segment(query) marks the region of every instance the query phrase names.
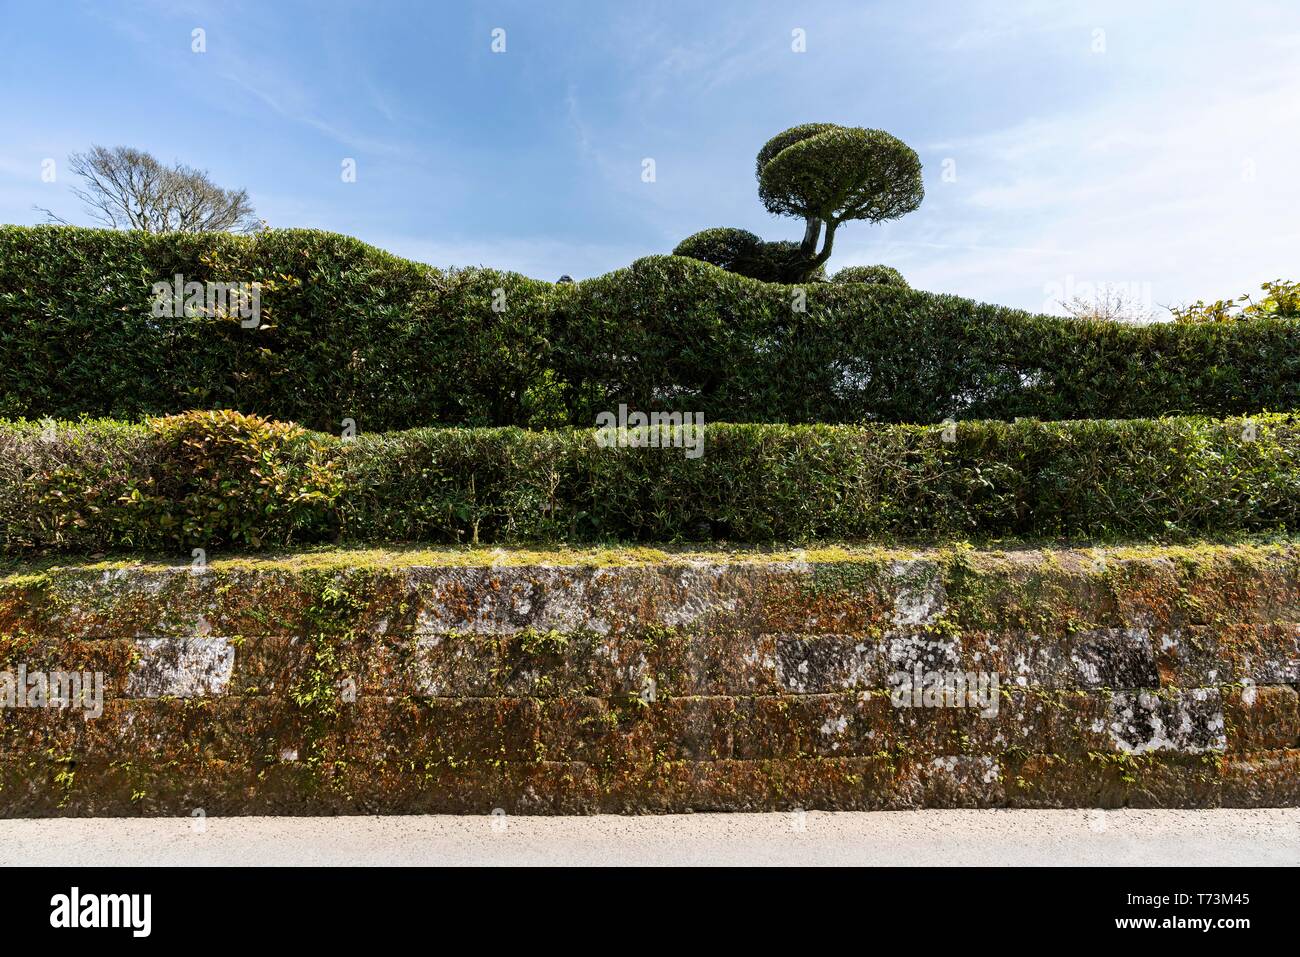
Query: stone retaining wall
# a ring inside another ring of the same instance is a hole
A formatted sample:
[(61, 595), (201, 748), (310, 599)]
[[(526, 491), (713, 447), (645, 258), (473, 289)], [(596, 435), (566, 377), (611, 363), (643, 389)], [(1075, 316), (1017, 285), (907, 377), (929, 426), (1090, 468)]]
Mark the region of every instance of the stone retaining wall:
[[(216, 561), (204, 567), (108, 563), (10, 574), (0, 579), (0, 673), (97, 672), (103, 676), (103, 714), (51, 707), (0, 707), (0, 813), (7, 816), (489, 812), (558, 813), (817, 808), (1140, 806), (1271, 806), (1300, 804), (1300, 548), (1285, 545), (1004, 553), (970, 550), (696, 554), (632, 552), (342, 552), (274, 559)], [(970, 680), (969, 695), (910, 693), (899, 680)]]

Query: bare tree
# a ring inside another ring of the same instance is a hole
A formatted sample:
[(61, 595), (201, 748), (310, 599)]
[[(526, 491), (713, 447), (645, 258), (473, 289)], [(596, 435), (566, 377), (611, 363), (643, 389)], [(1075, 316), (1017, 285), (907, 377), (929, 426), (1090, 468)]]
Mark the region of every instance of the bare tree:
[(1060, 301), (1060, 305), (1072, 318), (1124, 323), (1145, 324), (1154, 321), (1154, 313), (1142, 298), (1123, 286), (1101, 285), (1091, 300), (1083, 296), (1076, 296), (1070, 301)]
[[(84, 187), (74, 187), (72, 191), (84, 204), (89, 215), (99, 223), (110, 228), (143, 230), (150, 232), (178, 231), (183, 232), (224, 231), (253, 232), (262, 225), (255, 215), (246, 190), (225, 190), (215, 185), (206, 172), (180, 164), (165, 166), (148, 152), (125, 147), (93, 146), (88, 152), (71, 154), (69, 167), (84, 180)], [(67, 222), (49, 211), (42, 209), (51, 221)]]

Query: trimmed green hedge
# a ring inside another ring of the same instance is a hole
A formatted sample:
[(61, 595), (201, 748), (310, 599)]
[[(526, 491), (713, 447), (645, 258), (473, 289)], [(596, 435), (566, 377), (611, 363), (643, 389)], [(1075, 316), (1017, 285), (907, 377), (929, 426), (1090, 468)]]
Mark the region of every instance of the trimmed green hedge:
[(690, 459), (682, 448), (601, 447), (593, 430), (425, 429), (340, 439), (233, 413), (198, 412), (134, 425), (106, 422), (56, 425), (26, 422), (0, 424), (0, 549), (7, 553), (285, 546), (316, 543), (681, 541), (788, 542), (822, 539), (886, 541), (1096, 539), (1300, 530), (1300, 417), (1285, 414), (1219, 421), (1198, 418), (1050, 423), (969, 422), (954, 426), (706, 425), (702, 456)]
[[(545, 389), (549, 307), (537, 310), (556, 287), (515, 274), (483, 269), (446, 272), (393, 256), (345, 236), (312, 231), (270, 231), (256, 238), (226, 234), (154, 234), (59, 227), (2, 227), (0, 242), (0, 416), (132, 418), (204, 408), (232, 408), (338, 432), (345, 417), (370, 430), (435, 423), (524, 424), (530, 421), (535, 393)], [(208, 317), (157, 319), (151, 316), (153, 282), (171, 282), (178, 273), (187, 281), (262, 282), (262, 328), (243, 328), (238, 318)], [(499, 314), (491, 308), (495, 289), (502, 289), (509, 312)]]
[(911, 288), (909, 284), (898, 270), (884, 265), (846, 266), (837, 271), (831, 279), (832, 282), (843, 284), (856, 282)]
[[(1286, 320), (1142, 327), (1047, 317), (915, 290), (857, 284), (812, 283), (803, 289), (752, 281), (690, 258), (653, 256), (597, 279), (557, 285), (483, 268), (447, 272), (401, 259), (347, 237), (304, 230), (273, 230), (256, 237), (132, 233), (61, 227), (2, 227), (0, 236), (0, 416), (130, 418), (202, 408), (234, 408), (334, 432), (349, 418), (366, 432), (434, 425), (591, 426), (598, 412), (629, 407), (703, 413), (709, 422), (937, 422), (947, 418), (1130, 418), (1180, 414), (1227, 415), (1300, 408), (1300, 328)], [(263, 282), (261, 329), (225, 317), (153, 318), (151, 285), (178, 275), (190, 281)]]

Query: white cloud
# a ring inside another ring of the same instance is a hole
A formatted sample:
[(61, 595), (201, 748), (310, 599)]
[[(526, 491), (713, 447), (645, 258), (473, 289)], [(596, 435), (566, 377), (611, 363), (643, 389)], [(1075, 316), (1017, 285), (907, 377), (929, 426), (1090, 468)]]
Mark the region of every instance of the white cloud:
[[(1096, 282), (1151, 284), (1157, 303), (1175, 303), (1236, 295), (1268, 279), (1297, 273), (1293, 211), (1300, 208), (1300, 180), (1293, 172), (1300, 149), (1300, 79), (1289, 60), (1266, 58), (1261, 62), (1240, 65), (1232, 81), (1189, 94), (1185, 86), (1153, 91), (1127, 90), (1085, 112), (1029, 120), (1000, 131), (942, 143), (943, 154), (957, 157), (958, 182), (934, 182), (913, 230), (934, 253), (915, 263), (914, 285), (1041, 308), (1041, 287), (1069, 276)], [(842, 259), (861, 259), (866, 252), (850, 247)], [(978, 224), (978, 240), (971, 242), (971, 224)]]

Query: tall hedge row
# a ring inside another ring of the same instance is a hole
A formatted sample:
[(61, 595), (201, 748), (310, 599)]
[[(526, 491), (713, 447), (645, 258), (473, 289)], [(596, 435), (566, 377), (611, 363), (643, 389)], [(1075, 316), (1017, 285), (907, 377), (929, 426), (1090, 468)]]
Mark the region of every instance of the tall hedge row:
[[(876, 285), (815, 283), (804, 289), (756, 282), (683, 257), (650, 257), (600, 278), (556, 285), (488, 269), (445, 271), (403, 260), (341, 235), (280, 229), (256, 237), (161, 235), (56, 227), (2, 227), (0, 231), (0, 416), (129, 418), (201, 408), (231, 408), (337, 432), (346, 418), (367, 432), (435, 425), (591, 426), (597, 413), (618, 407), (700, 412), (707, 421), (841, 423), (874, 421), (928, 423), (950, 418), (1122, 418), (1185, 414), (1225, 415), (1300, 408), (1300, 329), (1286, 320), (1139, 327), (1046, 317), (949, 296)], [(186, 281), (263, 283), (261, 327), (244, 329), (237, 319), (201, 315), (176, 319), (151, 316), (152, 284), (180, 274)]]
[[(125, 418), (203, 408), (232, 408), (333, 430), (347, 417), (370, 429), (440, 422), (488, 424), (527, 421), (530, 390), (545, 379), (547, 314), (522, 308), (546, 297), (551, 285), (489, 270), (445, 272), (387, 254), (344, 236), (310, 231), (271, 231), (255, 239), (227, 234), (150, 234), (60, 227), (0, 227), (0, 415), (67, 417), (86, 415)], [(179, 274), (185, 281), (262, 283), (260, 327), (246, 329), (237, 317), (154, 318), (152, 283), (172, 281)], [(491, 309), (493, 289), (503, 289), (514, 311), (500, 315)]]
[(1196, 418), (1048, 423), (963, 422), (957, 426), (705, 425), (702, 454), (692, 459), (682, 447), (602, 446), (594, 430), (428, 429), (360, 436), (350, 441), (231, 412), (196, 412), (138, 423), (0, 423), (0, 551), (10, 554), (127, 549), (168, 550), (184, 556), (192, 546), (250, 548), (318, 543), (693, 541), (752, 543), (816, 540), (1006, 540), (1172, 537), (1257, 531), (1300, 531), (1300, 417), (1287, 414), (1224, 420)]

